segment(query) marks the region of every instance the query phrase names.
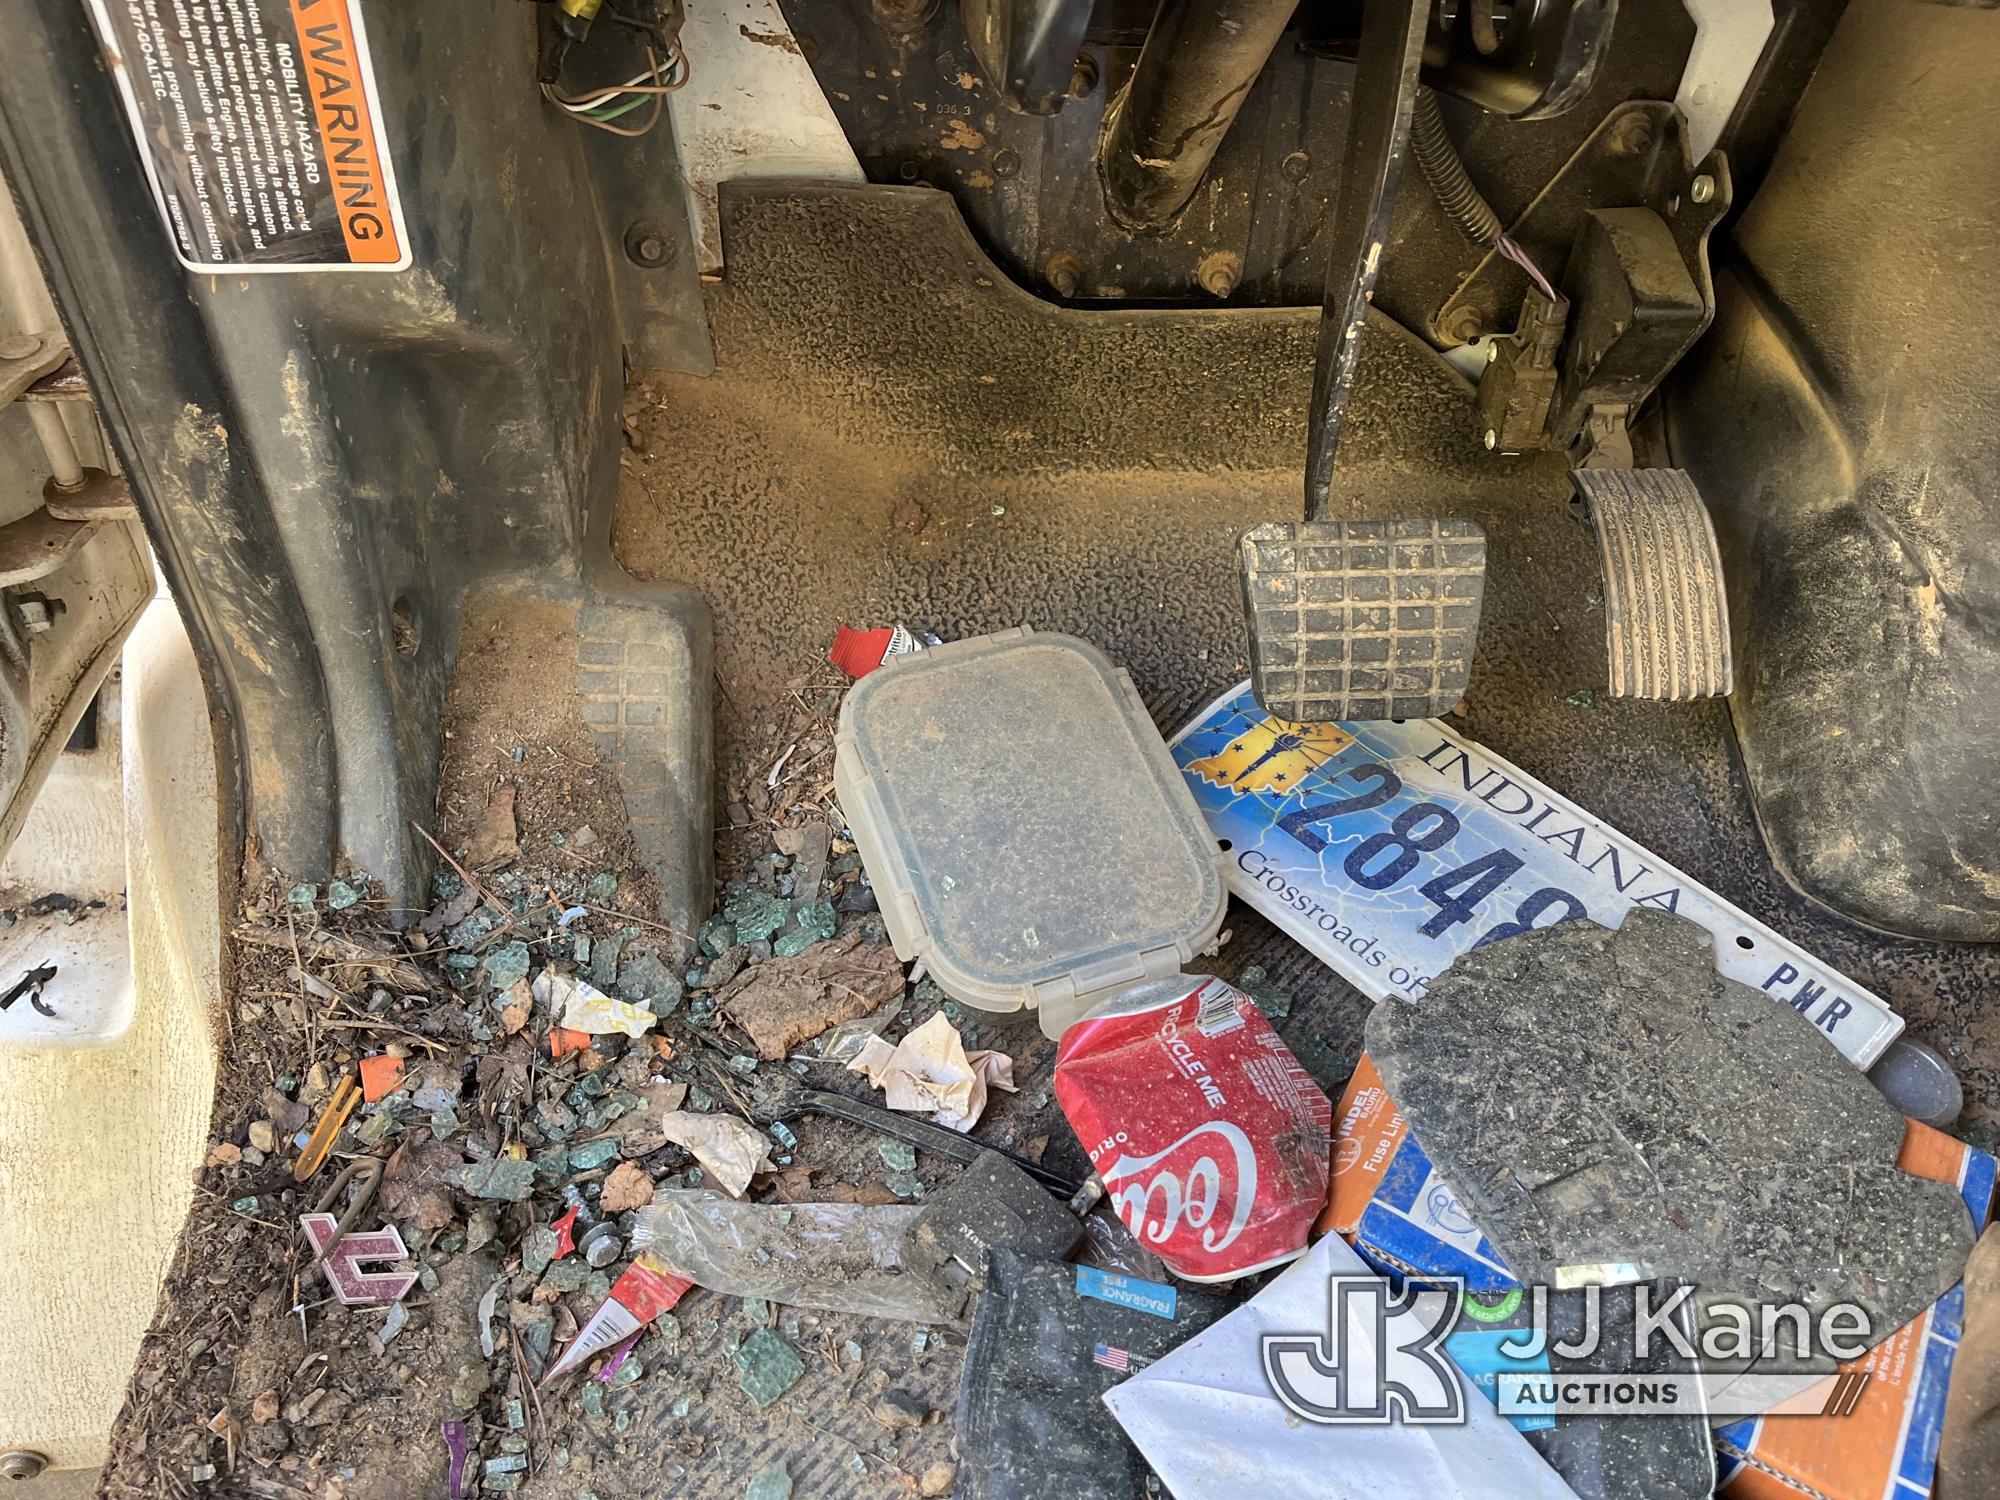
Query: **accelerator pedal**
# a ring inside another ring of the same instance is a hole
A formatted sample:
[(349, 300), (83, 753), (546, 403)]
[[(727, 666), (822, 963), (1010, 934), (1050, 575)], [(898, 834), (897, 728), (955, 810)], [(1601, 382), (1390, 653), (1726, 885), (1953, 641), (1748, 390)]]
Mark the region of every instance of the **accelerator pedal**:
[(1573, 506), (1597, 533), (1604, 576), (1604, 604), (1611, 695), (1680, 702), (1729, 694), (1733, 684), (1730, 632), (1721, 562), (1710, 516), (1690, 475), (1675, 469), (1585, 468), (1570, 472), (1577, 496)]

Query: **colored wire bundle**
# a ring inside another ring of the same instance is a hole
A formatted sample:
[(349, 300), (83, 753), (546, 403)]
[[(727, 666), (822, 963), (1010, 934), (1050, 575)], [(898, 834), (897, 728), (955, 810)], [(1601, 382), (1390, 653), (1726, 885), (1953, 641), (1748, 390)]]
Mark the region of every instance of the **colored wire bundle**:
[(1497, 236), (1493, 243), (1494, 250), (1500, 255), (1520, 267), (1529, 277), (1543, 296), (1552, 303), (1561, 300), (1545, 275), (1529, 253), (1509, 236), (1503, 233)]
[[(663, 67), (659, 55), (650, 44), (646, 49), (648, 70), (628, 81), (573, 95), (549, 83), (542, 86), (544, 96), (568, 114), (598, 129), (626, 137), (642, 136), (655, 127), (662, 113), (665, 95), (686, 86), (690, 70), (684, 53), (676, 45)], [(614, 122), (651, 102), (652, 109), (641, 124), (624, 127)]]

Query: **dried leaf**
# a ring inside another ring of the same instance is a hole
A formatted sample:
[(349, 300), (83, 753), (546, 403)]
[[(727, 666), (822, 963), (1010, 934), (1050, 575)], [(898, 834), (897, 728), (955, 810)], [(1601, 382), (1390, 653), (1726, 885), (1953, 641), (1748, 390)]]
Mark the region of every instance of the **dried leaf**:
[(443, 1175), (464, 1163), (463, 1155), (457, 1147), (438, 1141), (424, 1141), (397, 1152), (377, 1199), (385, 1214), (422, 1231), (435, 1231), (448, 1227), (457, 1217), (455, 1198)]
[(501, 1007), (500, 1020), (503, 1032), (509, 1036), (517, 1034), (526, 1024), (532, 1012), (532, 992), (526, 979), (515, 982), (506, 993), (506, 1003)]
[(600, 1208), (605, 1212), (614, 1213), (645, 1207), (652, 1202), (654, 1187), (651, 1177), (634, 1162), (622, 1162), (612, 1170), (603, 1183), (599, 1201)]
[(465, 863), (473, 871), (495, 870), (511, 863), (519, 857), (518, 826), (516, 811), (516, 789), (511, 785), (503, 785), (494, 792), (480, 820), (467, 841)]
[(434, 936), (464, 920), (480, 904), (480, 893), (475, 887), (468, 885), (461, 888), (458, 894), (436, 904), (418, 923), (418, 930), (425, 935)]
[(795, 1046), (839, 1023), (861, 1017), (890, 1000), (902, 997), (905, 973), (890, 944), (864, 941), (858, 929), (814, 946), (795, 956), (774, 959), (747, 970), (716, 995), (717, 1009), (730, 1015), (751, 1035), (763, 1060), (783, 1060)]

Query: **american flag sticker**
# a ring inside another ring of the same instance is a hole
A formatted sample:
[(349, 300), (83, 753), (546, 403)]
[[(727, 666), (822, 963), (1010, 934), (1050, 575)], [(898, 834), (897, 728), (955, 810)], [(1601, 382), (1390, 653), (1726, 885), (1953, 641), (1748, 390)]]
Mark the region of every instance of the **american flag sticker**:
[(1151, 1361), (1134, 1355), (1124, 1348), (1099, 1343), (1094, 1346), (1093, 1362), (1098, 1365), (1122, 1373), (1133, 1373), (1144, 1368)]

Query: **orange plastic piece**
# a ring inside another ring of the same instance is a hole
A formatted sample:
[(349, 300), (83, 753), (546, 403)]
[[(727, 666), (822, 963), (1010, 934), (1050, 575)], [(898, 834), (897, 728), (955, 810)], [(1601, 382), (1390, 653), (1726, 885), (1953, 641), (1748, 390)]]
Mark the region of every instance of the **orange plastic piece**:
[(366, 1102), (374, 1103), (394, 1092), (403, 1080), (408, 1068), (409, 1060), (384, 1054), (363, 1058), (359, 1065), (362, 1093)]

